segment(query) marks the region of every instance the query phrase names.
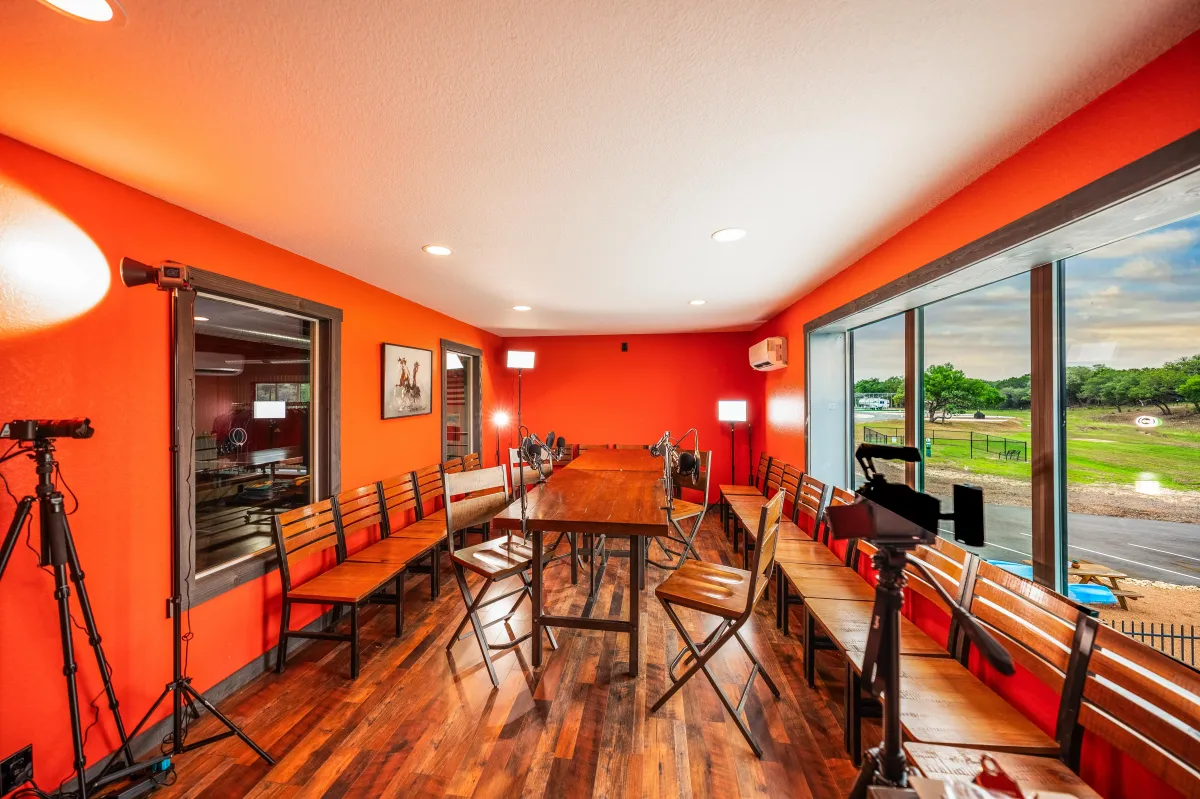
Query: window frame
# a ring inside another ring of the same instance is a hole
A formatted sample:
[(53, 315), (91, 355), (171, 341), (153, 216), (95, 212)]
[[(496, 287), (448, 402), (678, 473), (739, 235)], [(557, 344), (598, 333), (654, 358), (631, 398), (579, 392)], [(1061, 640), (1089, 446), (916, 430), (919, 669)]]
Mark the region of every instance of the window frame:
[[(1033, 505), (1032, 554), (1035, 581), (1061, 592), (1065, 587), (1067, 546), (1065, 460), (1065, 383), (1063, 263), (1068, 258), (1200, 213), (1200, 131), (1195, 131), (927, 264), (804, 324), (806, 470), (825, 480), (852, 486), (853, 459), (814, 444), (813, 434), (853, 441), (849, 378), (851, 330), (905, 311), (912, 315), (912, 336), (906, 335), (906, 418), (923, 420), (919, 388), (922, 381), (922, 307), (1022, 273), (1031, 272), (1031, 448)], [(843, 369), (842, 397), (834, 397), (834, 386), (813, 384), (813, 355), (819, 356), (819, 371), (832, 375)], [(914, 427), (910, 445), (919, 445), (920, 424)], [(835, 342), (840, 335), (842, 364), (837, 363)]]
[(195, 504), (192, 497), (195, 468), (195, 406), (191, 385), (195, 371), (195, 331), (194, 310), (197, 293), (311, 317), (317, 327), (313, 377), (317, 383), (318, 395), (309, 394), (316, 407), (313, 434), (316, 501), (336, 494), (341, 489), (340, 433), (341, 405), (341, 309), (201, 269), (190, 269), (191, 291), (177, 291), (173, 354), (176, 433), (179, 446), (174, 455), (176, 480), (174, 509), (182, 554), (179, 577), (183, 592), (183, 610), (199, 605), (238, 586), (264, 576), (279, 567), (273, 546), (198, 578), (195, 572)]

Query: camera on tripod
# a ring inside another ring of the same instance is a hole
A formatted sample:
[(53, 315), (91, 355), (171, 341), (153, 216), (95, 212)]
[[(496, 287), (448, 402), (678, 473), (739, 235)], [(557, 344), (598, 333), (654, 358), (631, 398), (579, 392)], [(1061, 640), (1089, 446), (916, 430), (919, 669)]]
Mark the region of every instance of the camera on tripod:
[(981, 487), (965, 484), (953, 485), (953, 513), (941, 513), (941, 501), (936, 497), (916, 490), (904, 484), (890, 483), (876, 470), (873, 458), (917, 463), (922, 459), (918, 448), (867, 444), (859, 445), (855, 455), (867, 481), (856, 493), (870, 501), (828, 510), (832, 535), (836, 538), (865, 538), (883, 544), (911, 544), (910, 549), (921, 543), (930, 544), (936, 538), (940, 520), (953, 520), (955, 540), (970, 546), (982, 546), (984, 541), (983, 493)]
[(0, 439), (8, 439), (29, 442), (39, 441), (56, 438), (89, 439), (95, 431), (91, 428), (89, 417), (60, 420), (15, 420), (5, 423), (0, 428)]

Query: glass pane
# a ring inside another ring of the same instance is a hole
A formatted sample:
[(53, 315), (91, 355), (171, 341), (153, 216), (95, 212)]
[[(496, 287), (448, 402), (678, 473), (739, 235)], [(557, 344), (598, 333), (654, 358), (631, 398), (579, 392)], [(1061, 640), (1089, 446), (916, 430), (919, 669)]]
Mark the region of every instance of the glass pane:
[(208, 320), (195, 322), (196, 369), (195, 376), (196, 468), (195, 479), (196, 571), (199, 575), (242, 559), (272, 545), (271, 520), (275, 513), (313, 502), (311, 433), (307, 392), (300, 391), (313, 380), (311, 354), (315, 325), (308, 320), (257, 307), (201, 295), (196, 298), (195, 314)]
[[(903, 445), (905, 421), (904, 404), (905, 339), (904, 330), (904, 315), (878, 321), (852, 331), (851, 343), (853, 376), (854, 447), (863, 442)], [(877, 460), (874, 465), (890, 481), (903, 483), (905, 479), (903, 463)], [(863, 484), (863, 476), (852, 456), (854, 489)]]
[[(944, 513), (952, 509), (952, 485), (969, 482), (984, 488), (986, 547), (976, 551), (989, 560), (1006, 562), (1013, 571), (1031, 576), (1032, 536), (1030, 438), (1030, 275), (1023, 274), (924, 307), (924, 421), (923, 448), (924, 490), (942, 499)], [(953, 522), (942, 522), (946, 532), (953, 531)]]
[(445, 449), (448, 457), (462, 456), (477, 451), (473, 437), (473, 426), (477, 361), (477, 357), (447, 351), (444, 365), (445, 419)]
[(1200, 217), (1193, 217), (1072, 258), (1065, 262), (1067, 373), (1065, 384), (1068, 524), (1067, 536), (1068, 580), (1082, 600), (1095, 601), (1103, 619), (1169, 654), (1193, 660), (1192, 644), (1169, 636), (1182, 625), (1200, 624), (1200, 335)]

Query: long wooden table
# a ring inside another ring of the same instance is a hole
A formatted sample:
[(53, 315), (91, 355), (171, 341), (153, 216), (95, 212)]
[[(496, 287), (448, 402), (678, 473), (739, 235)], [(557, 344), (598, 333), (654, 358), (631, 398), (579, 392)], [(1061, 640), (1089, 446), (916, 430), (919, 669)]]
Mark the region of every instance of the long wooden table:
[[(644, 565), (637, 553), (643, 551), (643, 538), (668, 535), (664, 488), (661, 481), (662, 460), (654, 458), (645, 450), (590, 450), (528, 493), (525, 530), (532, 536), (532, 551), (543, 552), (545, 533), (603, 534), (630, 538), (629, 620), (550, 615), (543, 609), (543, 577), (541, 568), (534, 568), (532, 578), (533, 627), (532, 632), (532, 665), (536, 668), (542, 664), (542, 630), (544, 626), (589, 629), (629, 634), (629, 675), (638, 675), (639, 654), (640, 590)], [(491, 521), (492, 529), (521, 530), (521, 503), (515, 502)]]

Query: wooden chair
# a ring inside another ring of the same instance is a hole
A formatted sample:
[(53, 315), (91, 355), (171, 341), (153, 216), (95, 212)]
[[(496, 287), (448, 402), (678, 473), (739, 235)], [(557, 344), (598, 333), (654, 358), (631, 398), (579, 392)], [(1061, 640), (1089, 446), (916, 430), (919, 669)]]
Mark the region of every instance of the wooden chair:
[[(373, 599), (378, 600), (378, 592), (389, 582), (395, 582), (396, 634), (401, 635), (402, 566), (389, 563), (373, 563), (345, 562), (344, 542), (333, 501), (328, 499), (274, 516), (272, 525), (282, 584), (282, 605), (276, 667), (278, 673), (283, 673), (289, 639), (296, 638), (345, 641), (350, 643), (350, 669), (352, 679), (359, 675), (359, 610)], [(327, 630), (316, 632), (289, 629), (291, 606), (296, 603), (334, 606), (336, 615), (343, 608), (350, 609), (350, 633), (341, 634)], [(297, 563), (329, 549), (334, 549), (337, 564), (300, 583), (293, 580), (292, 569)]]
[[(647, 562), (656, 567), (673, 571), (679, 569), (690, 555), (697, 561), (702, 560), (694, 545), (694, 540), (699, 531), (708, 508), (712, 451), (701, 452), (698, 476), (675, 474), (673, 480), (677, 487), (702, 492), (702, 503), (694, 503), (681, 498), (672, 500), (668, 516), (669, 529), (667, 536), (646, 537), (647, 551), (656, 544), (670, 560), (657, 561), (647, 556)], [(670, 541), (681, 546), (679, 551), (672, 550), (665, 541)]]
[(482, 468), (480, 453), (470, 453), (462, 458), (463, 467), (463, 471), (473, 471)]
[(441, 464), (442, 473), (457, 473), (465, 470), (464, 459), (462, 456), (456, 456), (448, 459)]
[(765, 480), (772, 458), (765, 453), (760, 453), (760, 458), (753, 483), (749, 485), (731, 484), (718, 485), (722, 527), (728, 537), (730, 533), (728, 526), (730, 518), (730, 511), (727, 501), (727, 497), (742, 496), (765, 495)]
[[(685, 645), (670, 663), (668, 670), (673, 684), (653, 706), (651, 712), (657, 711), (698, 671), (702, 670), (756, 755), (761, 759), (762, 751), (741, 714), (756, 676), (761, 676), (777, 699), (780, 691), (740, 634), (740, 629), (751, 616), (756, 602), (765, 589), (773, 568), (775, 545), (784, 497), (780, 492), (761, 507), (757, 532), (760, 545), (756, 551), (753, 570), (748, 571), (700, 561), (687, 561), (656, 588), (655, 594)], [(726, 695), (708, 665), (709, 660), (731, 639), (736, 639), (752, 661), (752, 669), (736, 705)], [(684, 607), (718, 617), (720, 621), (711, 634), (700, 642), (693, 641), (676, 612), (675, 606)], [(682, 674), (676, 676), (675, 670), (685, 657), (691, 661)]]
[[(447, 644), (448, 651), (460, 640), (467, 623), (471, 625), (493, 685), (498, 688), (500, 684), (489, 652), (512, 648), (530, 637), (531, 632), (498, 644), (489, 643), (485, 628), (511, 619), (521, 602), (532, 594), (528, 572), (535, 562), (532, 546), (518, 536), (490, 539), (469, 547), (455, 549), (455, 531), (487, 523), (511, 502), (503, 466), (491, 468), (445, 475), (443, 488), (446, 514), (446, 541), (456, 578), (467, 611)], [(515, 595), (519, 597), (506, 614), (490, 622), (482, 622), (478, 614), (482, 608)], [(485, 601), (486, 594), (495, 583), (513, 576), (519, 576), (523, 585), (514, 591)], [(472, 597), (466, 576), (468, 570), (484, 578), (483, 587)], [(550, 628), (545, 629), (551, 648), (557, 648), (557, 643)]]
[[(726, 501), (732, 512), (732, 532), (733, 548), (735, 553), (739, 551), (739, 537), (742, 532), (748, 532), (750, 528), (739, 521), (738, 510), (739, 504), (753, 516), (753, 509), (762, 503), (757, 496), (751, 494), (743, 496), (727, 496)], [(774, 492), (781, 490), (783, 474), (788, 465), (781, 460), (771, 459), (763, 484), (762, 497), (772, 497)], [(748, 566), (748, 554), (743, 559), (743, 567)]]
[[(428, 573), (430, 578), (430, 599), (437, 599), (440, 595), (440, 549), (445, 536), (444, 519), (422, 520), (422, 508), (418, 500), (418, 489), (415, 471), (382, 480), (377, 484), (381, 495), (383, 527), (388, 540), (413, 541), (424, 550), (428, 563), (424, 566), (415, 565), (410, 561), (408, 572)], [(396, 543), (389, 546), (401, 549), (409, 545)], [(411, 512), (416, 521), (409, 523), (408, 517)]]
[(840, 559), (828, 548), (827, 531), (819, 522), (832, 495), (832, 487), (804, 473), (797, 485), (793, 501), (792, 524), (788, 529), (795, 537), (784, 537), (781, 524), (781, 540), (777, 545), (776, 564), (777, 627), (781, 628), (785, 636), (790, 634), (790, 609), (793, 604), (802, 604), (802, 597), (791, 592), (789, 583), (782, 566), (789, 563), (832, 566), (845, 565), (846, 561)]

